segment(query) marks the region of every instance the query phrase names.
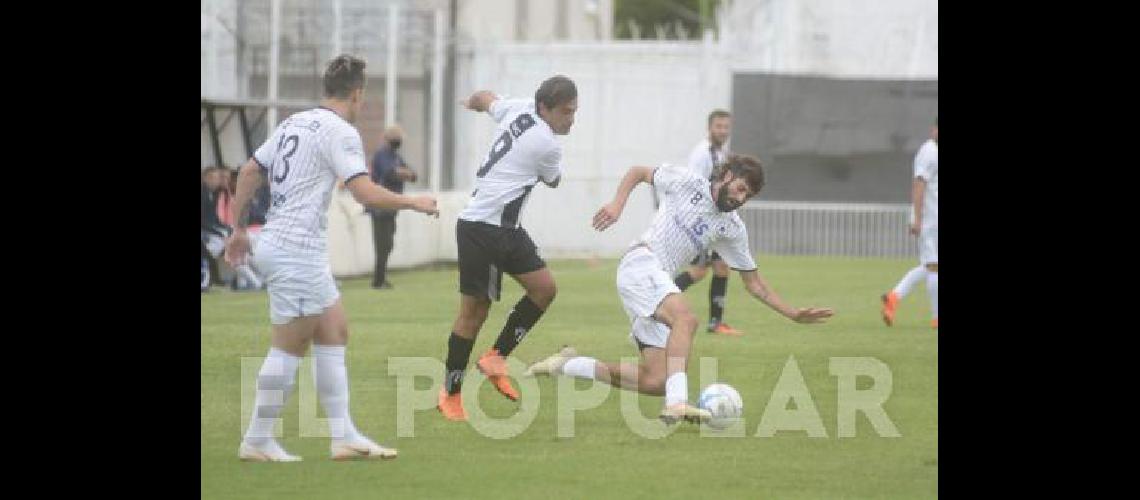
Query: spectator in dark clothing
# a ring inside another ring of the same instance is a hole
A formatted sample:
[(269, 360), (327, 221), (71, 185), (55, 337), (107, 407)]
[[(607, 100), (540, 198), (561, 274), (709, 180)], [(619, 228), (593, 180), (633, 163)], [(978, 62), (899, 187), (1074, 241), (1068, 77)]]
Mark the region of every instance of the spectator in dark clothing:
[[(209, 167), (203, 172), (201, 206), (201, 240), (203, 252), (203, 262), (202, 291), (206, 291), (211, 281), (217, 281), (217, 279), (211, 280), (205, 271), (217, 278), (217, 263), (224, 251), (226, 238), (232, 233), (232, 227), (218, 217), (218, 201), (224, 201), (230, 197), (228, 186), (228, 170), (224, 167)], [(260, 289), (264, 283), (246, 262), (234, 269), (238, 275), (242, 277), (247, 288)], [(213, 259), (213, 266), (209, 265), (208, 259)]]
[(216, 207), (219, 196), (224, 189), (223, 178), (223, 169), (211, 166), (202, 173), (201, 194), (201, 228), (204, 233), (215, 234), (223, 238), (228, 237), (229, 229), (217, 216)]
[[(250, 201), (250, 207), (248, 211), (248, 223), (247, 228), (256, 231), (265, 225), (270, 202), (269, 185), (265, 180), (262, 172), (263, 182)], [(217, 215), (223, 224), (232, 227), (234, 223), (230, 209), (230, 204), (236, 189), (238, 170), (231, 170), (228, 191), (222, 191), (217, 202)]]
[(207, 291), (212, 281), (216, 281), (218, 276), (217, 263), (217, 258), (224, 249), (224, 241), (229, 233), (229, 228), (218, 219), (216, 209), (218, 194), (222, 187), (222, 171), (211, 165), (202, 172), (201, 187), (201, 227), (202, 259), (201, 292)]
[(267, 220), (267, 215), (270, 205), (270, 199), (269, 184), (265, 181), (255, 193), (250, 203), (249, 216), (249, 221), (250, 227), (259, 227), (265, 225)]
[[(372, 165), (371, 177), (374, 182), (395, 193), (404, 193), (404, 182), (416, 182), (417, 174), (408, 167), (397, 151), (402, 142), (403, 132), (399, 126), (389, 126), (383, 133), (385, 144), (374, 155)], [(397, 211), (370, 209), (365, 209), (372, 215), (375, 256), (375, 263), (372, 287), (376, 289), (389, 289), (393, 287), (386, 279), (387, 262), (393, 247), (393, 239), (396, 226), (395, 222)]]

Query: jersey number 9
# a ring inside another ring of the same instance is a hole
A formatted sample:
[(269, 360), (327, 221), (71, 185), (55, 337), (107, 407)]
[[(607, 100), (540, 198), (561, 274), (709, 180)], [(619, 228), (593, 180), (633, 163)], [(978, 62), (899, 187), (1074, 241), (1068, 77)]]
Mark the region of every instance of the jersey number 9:
[(493, 166), (510, 150), (513, 143), (513, 138), (517, 138), (525, 132), (535, 124), (533, 117), (528, 113), (523, 113), (510, 123), (508, 130), (504, 131), (492, 146), (487, 159), (483, 166), (477, 172), (477, 177), (480, 178), (486, 175)]

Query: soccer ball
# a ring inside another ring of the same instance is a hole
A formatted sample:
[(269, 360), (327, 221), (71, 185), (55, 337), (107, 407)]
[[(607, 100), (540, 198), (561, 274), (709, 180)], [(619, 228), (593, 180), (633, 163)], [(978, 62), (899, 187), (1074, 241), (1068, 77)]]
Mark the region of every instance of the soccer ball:
[(711, 428), (720, 430), (729, 427), (742, 416), (743, 408), (742, 398), (734, 388), (726, 384), (720, 383), (714, 383), (704, 388), (700, 394), (697, 404), (699, 408), (707, 410), (712, 414), (712, 419), (706, 424)]

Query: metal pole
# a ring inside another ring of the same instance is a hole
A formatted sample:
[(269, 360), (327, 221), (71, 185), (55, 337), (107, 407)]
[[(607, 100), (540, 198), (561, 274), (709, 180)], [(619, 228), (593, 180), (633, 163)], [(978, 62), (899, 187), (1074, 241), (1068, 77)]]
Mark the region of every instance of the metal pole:
[(211, 105), (207, 105), (206, 108), (207, 118), (213, 151), (215, 159), (215, 166), (221, 167), (225, 166), (220, 145), (219, 130), (216, 123), (216, 119), (214, 113), (214, 107)]
[(433, 64), (431, 78), (431, 140), (430, 185), (433, 193), (439, 192), (441, 184), (442, 156), (442, 119), (443, 85), (445, 32), (447, 28), (445, 14), (442, 9), (435, 9), (434, 14), (434, 31)]
[(388, 33), (388, 51), (386, 75), (385, 118), (385, 126), (390, 126), (396, 123), (397, 68), (398, 22), (399, 4), (389, 2), (388, 7), (389, 20)]
[(217, 41), (218, 33), (216, 27), (217, 9), (216, 0), (210, 0), (207, 4), (207, 35), (208, 39), (207, 54), (207, 78), (205, 96), (216, 96), (218, 92), (218, 45)]
[(341, 54), (341, 29), (342, 21), (341, 0), (334, 0), (333, 8), (334, 12), (333, 38), (332, 43), (332, 57), (335, 57)]
[[(268, 88), (268, 100), (272, 102), (278, 100), (278, 73), (279, 67), (278, 62), (279, 56), (280, 12), (281, 0), (271, 0), (271, 23), (270, 46), (269, 65)], [(275, 105), (271, 105), (268, 109), (267, 122), (267, 136), (271, 134), (277, 123), (277, 109)]]
[(252, 157), (254, 152), (253, 143), (251, 136), (252, 132), (245, 112), (245, 107), (242, 106), (237, 108), (243, 141), (245, 148), (247, 157)]

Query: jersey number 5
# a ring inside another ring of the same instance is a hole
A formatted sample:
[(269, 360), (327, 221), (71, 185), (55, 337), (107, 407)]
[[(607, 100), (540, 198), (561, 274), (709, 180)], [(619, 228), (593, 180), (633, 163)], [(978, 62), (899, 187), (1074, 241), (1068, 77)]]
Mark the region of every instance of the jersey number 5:
[(295, 152), (297, 148), (299, 140), (298, 136), (294, 134), (289, 136), (282, 136), (277, 147), (278, 152), (287, 147), (289, 148), (288, 152), (280, 156), (284, 165), (284, 169), (274, 169), (281, 171), (279, 176), (275, 174), (272, 178), (276, 183), (280, 183), (284, 181), (290, 170), (289, 159)]
[(486, 161), (482, 167), (477, 171), (477, 177), (480, 178), (486, 175), (489, 171), (510, 149), (513, 144), (513, 139), (518, 137), (535, 124), (533, 117), (528, 113), (523, 113), (518, 116), (500, 136), (493, 145)]

